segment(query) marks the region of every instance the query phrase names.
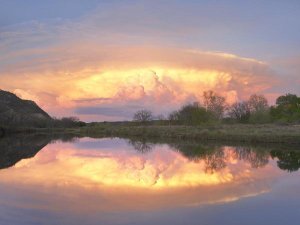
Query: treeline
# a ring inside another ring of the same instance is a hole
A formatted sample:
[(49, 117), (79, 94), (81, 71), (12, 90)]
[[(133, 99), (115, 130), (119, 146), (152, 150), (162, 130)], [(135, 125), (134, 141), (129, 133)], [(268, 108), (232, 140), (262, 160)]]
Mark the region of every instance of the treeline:
[(266, 97), (263, 95), (254, 94), (250, 96), (248, 100), (244, 101), (236, 102), (232, 105), (228, 105), (225, 98), (212, 91), (203, 92), (203, 102), (195, 102), (184, 105), (179, 109), (172, 112), (166, 116), (161, 115), (159, 116), (154, 116), (150, 110), (139, 110), (134, 114), (133, 121), (144, 123), (154, 122), (163, 124), (186, 125), (197, 125), (205, 123), (213, 123), (217, 122), (230, 123), (248, 123), (253, 124), (278, 123), (300, 123), (300, 97), (293, 94), (287, 94), (278, 97), (275, 105), (270, 106)]
[(86, 123), (81, 121), (76, 117), (51, 118), (50, 119), (46, 118), (42, 118), (36, 117), (38, 118), (28, 118), (24, 120), (17, 120), (11, 119), (2, 124), (0, 120), (0, 127), (9, 128), (26, 127), (31, 128), (29, 127), (38, 128), (71, 128), (82, 127), (86, 125)]
[(51, 122), (48, 125), (48, 127), (61, 128), (69, 128), (82, 127), (86, 125), (86, 123), (82, 121), (78, 120), (80, 119), (76, 117), (65, 117), (61, 118), (53, 118)]

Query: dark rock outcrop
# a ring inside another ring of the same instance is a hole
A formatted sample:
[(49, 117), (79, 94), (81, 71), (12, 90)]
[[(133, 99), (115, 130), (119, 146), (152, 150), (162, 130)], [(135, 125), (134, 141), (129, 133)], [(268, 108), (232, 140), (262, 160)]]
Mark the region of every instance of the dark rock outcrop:
[(39, 127), (48, 122), (53, 119), (34, 102), (29, 100), (24, 100), (11, 93), (6, 91), (0, 90), (0, 127), (18, 126), (22, 126)]

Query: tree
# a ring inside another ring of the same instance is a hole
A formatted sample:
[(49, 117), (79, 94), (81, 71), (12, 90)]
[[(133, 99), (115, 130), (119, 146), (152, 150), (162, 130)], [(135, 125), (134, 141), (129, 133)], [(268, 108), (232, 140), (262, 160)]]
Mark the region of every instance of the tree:
[(170, 113), (168, 117), (168, 120), (171, 121), (178, 121), (179, 119), (179, 112), (178, 111), (174, 111)]
[(162, 114), (160, 114), (156, 116), (156, 119), (160, 121), (166, 120), (165, 116)]
[(267, 99), (262, 95), (261, 95), (253, 94), (255, 95), (251, 95), (248, 101), (239, 102), (235, 103), (229, 107), (228, 114), (230, 117), (238, 121), (238, 122), (247, 123), (247, 122), (254, 123), (267, 123), (271, 121), (270, 116), (270, 112)]
[(264, 95), (260, 95), (254, 94), (252, 95), (251, 95), (248, 101), (249, 108), (252, 113), (267, 111), (269, 109), (268, 102), (265, 96)]
[(271, 115), (274, 120), (280, 120), (290, 122), (296, 121), (300, 121), (300, 99), (297, 95), (291, 94), (285, 94), (287, 95), (279, 96), (276, 101), (276, 106), (271, 107)]
[(207, 112), (205, 108), (201, 106), (198, 102), (193, 102), (195, 103), (188, 104), (183, 106), (178, 112), (174, 112), (169, 115), (169, 119), (174, 120), (172, 121), (176, 120), (180, 123), (184, 124), (195, 125), (210, 121), (210, 116), (209, 112)]
[(145, 109), (137, 111), (134, 115), (133, 120), (139, 122), (148, 122), (152, 120), (153, 120), (153, 115), (151, 111), (150, 110), (146, 110)]
[(276, 105), (281, 106), (281, 105), (284, 106), (290, 106), (299, 107), (300, 105), (300, 99), (297, 95), (291, 94), (290, 93), (282, 96), (279, 96), (276, 101)]
[(178, 111), (175, 111), (171, 112), (168, 116), (169, 125), (170, 124), (178, 124), (180, 122), (179, 119), (179, 113)]
[(232, 105), (229, 107), (229, 111), (228, 113), (229, 117), (234, 119), (238, 121), (238, 122), (245, 123), (249, 121), (250, 115), (250, 110), (249, 105), (247, 101), (242, 101), (244, 102), (237, 102)]
[(62, 127), (67, 128), (78, 127), (82, 127), (86, 125), (85, 122), (80, 121), (79, 118), (75, 117), (64, 117), (60, 119), (56, 118), (54, 118), (52, 122), (49, 124), (52, 125), (54, 127)]
[(205, 91), (203, 94), (204, 105), (207, 111), (211, 112), (215, 119), (219, 120), (222, 118), (224, 113), (227, 106), (224, 97), (218, 95), (212, 91)]
[(265, 96), (264, 95), (260, 95), (255, 94), (251, 95), (248, 101), (249, 108), (250, 110), (250, 115), (249, 122), (252, 123), (258, 123), (260, 124), (265, 123), (269, 123), (271, 120), (269, 107), (268, 102)]

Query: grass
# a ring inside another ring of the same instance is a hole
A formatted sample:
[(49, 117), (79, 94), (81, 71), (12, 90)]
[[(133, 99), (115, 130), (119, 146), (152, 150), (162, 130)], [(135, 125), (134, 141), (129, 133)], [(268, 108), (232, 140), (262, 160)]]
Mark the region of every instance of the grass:
[(0, 137), (5, 135), (28, 134), (46, 134), (44, 135), (53, 134), (69, 134), (80, 135), (80, 130), (77, 128), (31, 128), (21, 127), (17, 127), (15, 128), (3, 128), (3, 131), (2, 136), (0, 133)]
[(300, 125), (276, 125), (272, 124), (262, 125), (228, 124), (221, 124), (196, 126), (166, 125), (139, 125), (135, 123), (126, 123), (122, 124), (110, 123), (98, 123), (91, 126), (80, 128), (80, 134), (84, 136), (99, 136), (122, 137), (128, 138), (133, 137), (174, 138), (184, 140), (204, 140), (227, 141), (239, 142), (256, 143), (279, 143), (300, 144)]
[(102, 123), (93, 123), (81, 128), (21, 128), (7, 129), (5, 130), (6, 134), (30, 133), (41, 134), (68, 134), (80, 137), (102, 137), (139, 138), (147, 138), (174, 139), (191, 141), (192, 140), (197, 140), (223, 142), (239, 142), (255, 144), (256, 143), (267, 143), (300, 144), (300, 125), (286, 125), (266, 124), (262, 125), (252, 124), (210, 124), (198, 126), (171, 125), (141, 124), (133, 122), (122, 122), (118, 123), (112, 122), (104, 122)]

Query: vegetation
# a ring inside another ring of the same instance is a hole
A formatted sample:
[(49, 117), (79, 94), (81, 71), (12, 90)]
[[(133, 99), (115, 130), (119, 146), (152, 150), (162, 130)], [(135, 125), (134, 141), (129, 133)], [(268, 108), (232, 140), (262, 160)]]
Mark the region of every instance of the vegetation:
[(24, 100), (9, 92), (4, 91), (0, 89), (0, 136), (4, 133), (4, 129), (28, 128), (71, 128), (84, 126), (86, 123), (79, 121), (79, 119), (75, 117), (65, 117), (60, 119), (52, 118), (34, 102), (29, 100)]
[(266, 98), (262, 95), (252, 94), (247, 101), (237, 102), (229, 106), (225, 103), (226, 99), (211, 91), (203, 94), (204, 104), (196, 102), (184, 105), (178, 110), (171, 112), (165, 120), (163, 116), (156, 120), (151, 111), (145, 110), (137, 112), (133, 122), (103, 123), (99, 123), (89, 124), (80, 131), (85, 135), (99, 135), (125, 137), (159, 137), (166, 138), (207, 140), (228, 141), (258, 143), (289, 143), (300, 144), (300, 125), (296, 124), (300, 122), (299, 103), (299, 98), (295, 95), (289, 95), (281, 96), (276, 100), (276, 105), (270, 107)]
[[(266, 98), (262, 95), (255, 94), (250, 96), (248, 100), (227, 105), (225, 98), (211, 91), (203, 92), (203, 103), (197, 102), (186, 104), (179, 109), (172, 112), (167, 116), (162, 115), (156, 116), (149, 110), (144, 109), (136, 112), (131, 122), (105, 122), (101, 123), (97, 122), (87, 124), (74, 117), (67, 117), (60, 119), (50, 117), (47, 113), (42, 110), (33, 102), (22, 100), (10, 93), (1, 91), (0, 96), (0, 136), (9, 133), (26, 131), (35, 132), (38, 128), (42, 132), (47, 132), (54, 130), (61, 132), (68, 132), (87, 136), (94, 135), (128, 137), (157, 137), (183, 139), (191, 139), (247, 142), (256, 143), (300, 143), (300, 126), (296, 124), (300, 123), (300, 98), (295, 95), (289, 94), (278, 97), (275, 105), (270, 107)], [(24, 108), (26, 113), (22, 113)]]
[(208, 91), (203, 93), (204, 104), (202, 106), (200, 102), (189, 103), (183, 106), (177, 111), (172, 112), (168, 117), (170, 124), (191, 125), (200, 125), (205, 123), (218, 122), (222, 119), (225, 111), (227, 107), (224, 97), (218, 95), (212, 91)]
[(204, 124), (196, 126), (184, 125), (158, 125), (159, 121), (152, 121), (146, 125), (142, 125), (134, 122), (104, 123), (89, 124), (86, 126), (81, 128), (80, 131), (83, 136), (98, 136), (121, 137), (160, 138), (168, 138), (184, 140), (201, 140), (224, 141), (255, 143), (285, 143), (300, 144), (300, 125), (285, 125), (267, 124), (263, 125), (251, 124)]
[(210, 113), (212, 117), (216, 120), (221, 120), (227, 107), (226, 100), (224, 97), (218, 95), (212, 91), (206, 91), (208, 92), (204, 92), (203, 95), (204, 106), (207, 112)]
[[(207, 173), (213, 173), (218, 171), (227, 166), (226, 163), (226, 154), (223, 147), (225, 145), (232, 145), (229, 143), (203, 142), (179, 140), (177, 139), (147, 139), (130, 138), (128, 142), (131, 145), (139, 152), (144, 153), (150, 152), (154, 148), (156, 144), (168, 144), (173, 149), (179, 152), (190, 160), (197, 162), (203, 160), (205, 166), (203, 170)], [(247, 162), (253, 168), (262, 168), (266, 166), (271, 158), (277, 161), (277, 166), (281, 169), (290, 172), (298, 171), (300, 168), (300, 157), (299, 146), (280, 145), (276, 144), (277, 145), (268, 144), (267, 146), (261, 145), (249, 145), (244, 144), (232, 147), (231, 158)]]
[(56, 118), (52, 118), (54, 119), (45, 127), (62, 128), (71, 128), (82, 127), (86, 125), (86, 123), (79, 120), (79, 118), (75, 117), (64, 117), (60, 119)]
[(203, 107), (197, 102), (193, 102), (195, 103), (185, 105), (178, 111), (173, 112), (169, 115), (169, 119), (172, 124), (179, 124), (194, 125), (198, 125), (206, 122), (210, 120), (212, 115)]
[(133, 120), (138, 122), (142, 122), (143, 123), (148, 122), (152, 120), (153, 120), (153, 116), (151, 111), (149, 110), (141, 110), (137, 111), (134, 115)]
[(270, 107), (265, 96), (254, 94), (250, 96), (248, 100), (234, 103), (231, 105), (227, 105), (224, 97), (220, 96), (212, 91), (203, 92), (203, 105), (199, 102), (190, 103), (183, 106), (178, 110), (171, 112), (166, 118), (163, 116), (155, 117), (160, 119), (155, 119), (152, 112), (148, 110), (142, 110), (137, 112), (134, 116), (134, 121), (138, 122), (142, 122), (149, 125), (151, 121), (160, 121), (160, 125), (194, 125), (194, 126), (206, 124), (227, 123), (261, 124), (274, 123), (300, 123), (300, 97), (290, 94), (278, 97), (276, 101), (276, 105)]
[(290, 94), (286, 94), (286, 95), (278, 97), (276, 101), (276, 106), (271, 106), (270, 111), (272, 117), (275, 121), (288, 122), (300, 122), (300, 98), (296, 95)]
[(248, 123), (250, 118), (250, 116), (251, 114), (249, 105), (247, 101), (243, 101), (241, 102), (237, 102), (233, 104), (230, 108), (228, 112), (229, 117), (236, 121), (240, 123)]
[[(270, 144), (266, 145), (253, 145), (243, 144), (233, 145), (228, 142), (208, 142), (193, 140), (172, 139), (164, 138), (150, 138), (131, 137), (126, 140), (137, 152), (144, 154), (152, 151), (157, 144), (167, 144), (171, 149), (180, 153), (189, 160), (196, 162), (202, 161), (204, 164), (204, 172), (212, 174), (217, 172), (227, 166), (228, 148), (224, 148), (223, 146), (233, 146), (229, 149), (231, 158), (237, 160), (246, 162), (253, 168), (261, 168), (266, 166), (271, 158), (277, 161), (277, 164), (280, 169), (289, 171), (290, 172), (298, 171), (300, 167), (300, 157), (299, 146), (283, 145), (278, 144), (274, 145)], [(0, 139), (0, 148), (2, 151), (0, 161), (0, 169), (8, 168), (14, 165), (20, 160), (33, 157), (45, 146), (49, 143), (58, 141), (67, 142), (73, 142), (81, 135), (63, 133), (59, 134), (48, 134), (34, 134), (6, 136)], [(100, 138), (104, 136), (92, 136)]]

